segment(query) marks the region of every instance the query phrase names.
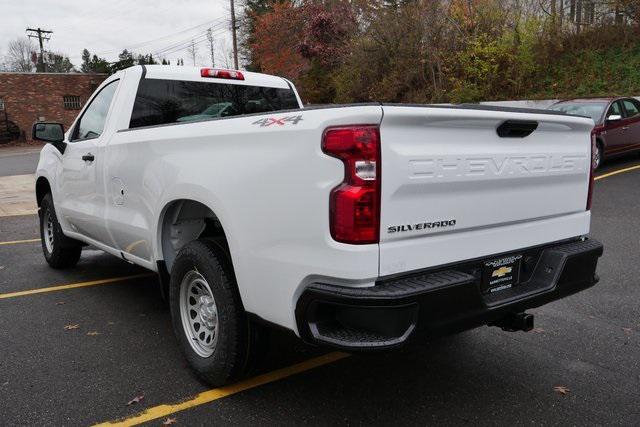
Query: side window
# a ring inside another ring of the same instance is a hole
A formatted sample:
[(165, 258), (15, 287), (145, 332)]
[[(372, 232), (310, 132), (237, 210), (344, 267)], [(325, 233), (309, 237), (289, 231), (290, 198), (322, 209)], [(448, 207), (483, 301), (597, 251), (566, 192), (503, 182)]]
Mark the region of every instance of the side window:
[(615, 101), (610, 107), (606, 116), (607, 120), (610, 116), (614, 115), (618, 115), (622, 117), (624, 116), (620, 101)]
[(289, 89), (207, 82), (152, 79), (143, 79), (140, 83), (134, 104), (129, 128), (176, 123), (181, 123), (228, 117), (248, 114), (300, 108), (293, 90)]
[(92, 100), (90, 104), (84, 111), (82, 116), (74, 129), (71, 141), (91, 139), (99, 137), (103, 131), (106, 119), (118, 83), (118, 79), (103, 87), (101, 90)]
[(625, 99), (623, 102), (628, 117), (633, 117), (639, 114), (640, 114), (640, 103), (637, 101), (629, 99)]

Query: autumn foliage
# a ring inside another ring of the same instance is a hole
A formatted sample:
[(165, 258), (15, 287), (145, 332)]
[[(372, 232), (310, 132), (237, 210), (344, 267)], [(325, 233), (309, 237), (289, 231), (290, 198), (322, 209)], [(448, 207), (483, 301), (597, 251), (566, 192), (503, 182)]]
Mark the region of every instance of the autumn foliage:
[(252, 69), (288, 77), (296, 83), (305, 101), (313, 103), (370, 101), (423, 102), (462, 102), (488, 100), (640, 93), (640, 77), (631, 71), (640, 67), (640, 1), (622, 0), (359, 0), (307, 1), (251, 0), (247, 12), (251, 25), (245, 27), (245, 55)]
[(250, 47), (252, 51), (254, 60), (258, 63), (263, 70), (267, 70), (271, 73), (294, 79), (298, 78), (308, 67), (308, 62), (300, 54), (297, 41), (304, 28), (305, 21), (299, 9), (287, 2), (274, 4), (272, 11), (256, 17), (255, 32), (255, 42)]

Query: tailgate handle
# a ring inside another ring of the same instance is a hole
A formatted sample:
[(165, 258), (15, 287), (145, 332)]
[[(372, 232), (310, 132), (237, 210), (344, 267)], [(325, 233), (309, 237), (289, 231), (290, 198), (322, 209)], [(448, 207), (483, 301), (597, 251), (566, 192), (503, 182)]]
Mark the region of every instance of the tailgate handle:
[(507, 120), (502, 123), (497, 129), (497, 133), (500, 137), (505, 138), (523, 138), (528, 136), (536, 130), (538, 126), (538, 121), (508, 120)]

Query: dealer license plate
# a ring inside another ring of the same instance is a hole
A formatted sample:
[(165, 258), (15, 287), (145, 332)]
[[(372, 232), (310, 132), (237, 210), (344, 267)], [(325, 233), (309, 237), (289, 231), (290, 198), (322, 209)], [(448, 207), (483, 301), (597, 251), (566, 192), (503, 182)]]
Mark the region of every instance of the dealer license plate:
[(482, 278), (482, 293), (493, 293), (512, 288), (519, 284), (520, 266), (523, 255), (513, 255), (484, 262)]

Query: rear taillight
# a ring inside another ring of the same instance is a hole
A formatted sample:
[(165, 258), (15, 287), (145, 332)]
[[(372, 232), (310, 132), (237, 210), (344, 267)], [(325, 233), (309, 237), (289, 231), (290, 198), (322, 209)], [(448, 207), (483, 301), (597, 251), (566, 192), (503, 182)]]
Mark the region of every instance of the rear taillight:
[(219, 69), (207, 68), (201, 68), (201, 77), (207, 77), (227, 79), (240, 80), (244, 80), (244, 76), (242, 72), (234, 70)]
[(379, 242), (380, 215), (380, 137), (378, 125), (358, 125), (330, 128), (323, 133), (322, 148), (325, 153), (342, 161), (345, 169), (345, 174), (343, 182), (332, 190), (330, 197), (330, 229), (332, 238), (339, 242), (353, 244), (370, 244)]
[(587, 202), (586, 206), (586, 210), (591, 210), (594, 182), (594, 165), (595, 161), (594, 157), (596, 152), (596, 136), (593, 131), (591, 134), (591, 156), (589, 181), (588, 190)]

